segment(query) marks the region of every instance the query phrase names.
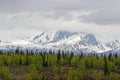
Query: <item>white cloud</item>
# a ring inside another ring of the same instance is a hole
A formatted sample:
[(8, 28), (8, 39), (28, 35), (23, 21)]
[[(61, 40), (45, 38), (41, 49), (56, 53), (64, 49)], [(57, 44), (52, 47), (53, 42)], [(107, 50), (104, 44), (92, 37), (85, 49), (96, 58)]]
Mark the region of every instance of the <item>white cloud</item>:
[[(109, 37), (109, 36), (118, 34), (120, 30), (119, 25), (99, 25), (92, 23), (84, 23), (79, 21), (78, 19), (79, 15), (87, 14), (87, 12), (82, 12), (80, 13), (82, 14), (78, 14), (81, 12), (78, 12), (72, 11), (74, 12), (70, 12), (70, 14), (73, 18), (71, 20), (67, 20), (63, 18), (67, 17), (63, 15), (58, 18), (59, 19), (54, 19), (54, 17), (48, 17), (48, 15), (50, 16), (54, 16), (52, 15), (56, 12), (51, 12), (43, 13), (45, 12), (33, 13), (25, 13), (10, 15), (10, 14), (6, 16), (5, 15), (7, 14), (5, 14), (1, 16), (0, 17), (4, 17), (1, 19), (0, 20), (0, 36), (6, 38), (24, 37), (23, 36), (25, 37), (37, 34), (42, 30), (50, 30), (54, 29), (63, 30), (86, 32), (91, 32), (96, 34), (99, 35), (101, 34), (102, 35), (105, 37)], [(2, 20), (3, 19), (5, 20)]]
[(120, 11), (119, 9), (120, 5), (120, 1), (118, 0), (70, 0), (72, 1), (68, 0), (0, 0), (0, 37), (3, 38), (1, 37), (22, 36), (29, 36), (34, 34), (39, 33), (39, 31), (43, 30), (58, 29), (74, 31), (82, 31), (95, 33), (98, 35), (102, 35), (106, 37), (113, 35), (119, 34), (120, 28), (119, 29), (120, 23)]

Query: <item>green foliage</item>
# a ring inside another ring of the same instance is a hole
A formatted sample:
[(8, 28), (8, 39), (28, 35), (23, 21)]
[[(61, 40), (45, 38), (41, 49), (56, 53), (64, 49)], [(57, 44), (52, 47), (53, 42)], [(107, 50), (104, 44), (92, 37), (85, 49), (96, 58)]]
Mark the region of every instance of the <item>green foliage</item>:
[[(13, 78), (16, 76), (20, 77), (20, 80), (44, 80), (48, 79), (53, 80), (53, 79), (58, 80), (119, 80), (120, 78), (120, 59), (119, 55), (115, 54), (115, 55), (110, 54), (107, 56), (99, 56), (96, 54), (83, 55), (84, 53), (79, 54), (81, 55), (75, 55), (72, 53), (61, 51), (59, 49), (58, 54), (52, 53), (55, 51), (44, 52), (40, 53), (36, 52), (37, 53), (30, 52), (28, 51), (24, 52), (17, 50), (14, 52), (9, 52), (3, 53), (5, 52), (0, 51), (0, 80), (12, 80), (10, 79), (17, 80)], [(17, 72), (16, 70), (17, 67)]]
[(0, 79), (5, 80), (10, 80), (11, 76), (9, 69), (5, 66), (0, 66)]
[(112, 72), (107, 78), (107, 80), (120, 80), (120, 75), (116, 73), (114, 73)]
[(58, 74), (59, 72), (57, 67), (55, 65), (53, 68), (53, 72), (54, 74)]
[(56, 55), (51, 54), (48, 56), (48, 60), (46, 61), (48, 61), (48, 65), (49, 67), (52, 66), (56, 66), (57, 60)]
[(73, 58), (72, 56), (71, 62), (71, 66), (76, 67), (78, 66), (79, 62), (79, 56), (74, 56)]
[(35, 66), (35, 64), (31, 64), (29, 67), (29, 70), (27, 74), (29, 76), (26, 76), (30, 78), (30, 80), (42, 80), (43, 76), (43, 74), (39, 74)]
[(79, 80), (78, 74), (79, 74), (77, 70), (70, 69), (68, 73), (68, 80)]
[(64, 66), (65, 65), (65, 61), (62, 57), (59, 61), (59, 65), (62, 66)]

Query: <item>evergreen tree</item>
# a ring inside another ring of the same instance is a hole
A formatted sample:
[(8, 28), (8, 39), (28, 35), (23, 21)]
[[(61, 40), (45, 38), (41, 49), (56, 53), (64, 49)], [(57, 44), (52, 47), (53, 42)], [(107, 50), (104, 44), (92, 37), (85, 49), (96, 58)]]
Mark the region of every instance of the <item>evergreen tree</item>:
[(111, 52), (108, 57), (109, 61), (113, 61), (112, 54)]
[(72, 52), (71, 51), (69, 61), (69, 65), (71, 65), (71, 61), (74, 56), (74, 53)]
[(118, 54), (116, 52), (115, 57), (116, 58), (118, 58)]
[(57, 57), (57, 63), (59, 63), (59, 61), (61, 58), (61, 52), (62, 51), (58, 50)]
[(109, 74), (108, 66), (108, 62), (106, 56), (104, 54), (104, 74), (105, 76)]
[(29, 64), (28, 55), (29, 57), (29, 52), (30, 51), (26, 50), (26, 66), (30, 65)]

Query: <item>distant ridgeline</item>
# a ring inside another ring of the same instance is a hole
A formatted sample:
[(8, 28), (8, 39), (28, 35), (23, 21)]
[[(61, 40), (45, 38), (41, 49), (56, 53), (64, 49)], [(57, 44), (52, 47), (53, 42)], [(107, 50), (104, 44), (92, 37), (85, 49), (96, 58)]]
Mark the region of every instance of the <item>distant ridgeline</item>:
[(50, 49), (53, 53), (57, 53), (60, 50), (65, 52), (66, 53), (70, 52), (71, 51), (76, 55), (82, 54), (81, 53), (81, 52), (85, 54), (85, 55), (88, 54), (93, 53), (91, 54), (98, 53), (98, 55), (105, 54), (105, 55), (109, 55), (110, 53), (115, 54), (117, 53), (119, 56), (120, 52), (120, 40), (118, 39), (111, 38), (112, 40), (107, 39), (105, 40), (104, 40), (100, 38), (98, 37), (100, 36), (96, 36), (92, 33), (77, 32), (61, 31), (44, 31), (39, 34), (34, 36), (35, 37), (29, 37), (31, 38), (17, 40), (9, 41), (0, 41), (0, 49), (4, 52), (13, 52), (17, 49), (19, 49), (21, 51), (26, 52), (28, 50), (30, 54), (30, 52), (34, 53), (41, 52), (46, 52), (48, 53)]

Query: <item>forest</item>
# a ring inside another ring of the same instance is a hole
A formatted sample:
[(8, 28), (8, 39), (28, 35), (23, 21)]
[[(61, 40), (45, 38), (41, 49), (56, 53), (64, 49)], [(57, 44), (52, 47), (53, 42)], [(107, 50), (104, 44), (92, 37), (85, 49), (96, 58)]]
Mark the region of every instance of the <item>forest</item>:
[(103, 54), (102, 53), (99, 57), (97, 54), (93, 54), (83, 55), (85, 54), (81, 52), (79, 55), (74, 55), (74, 53), (70, 52), (59, 51), (56, 53), (52, 51), (46, 52), (37, 52), (35, 53), (31, 51), (26, 50), (25, 52), (18, 50), (20, 49), (15, 49), (17, 50), (13, 52), (6, 52), (0, 51), (0, 80), (119, 80), (120, 78), (120, 57), (117, 53), (115, 54), (111, 54), (111, 53), (107, 56), (106, 56)]

